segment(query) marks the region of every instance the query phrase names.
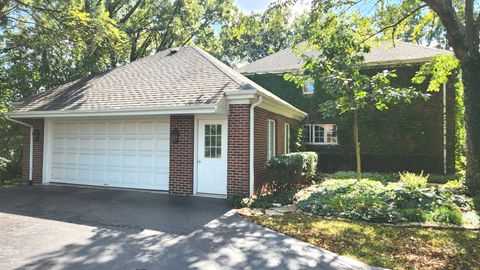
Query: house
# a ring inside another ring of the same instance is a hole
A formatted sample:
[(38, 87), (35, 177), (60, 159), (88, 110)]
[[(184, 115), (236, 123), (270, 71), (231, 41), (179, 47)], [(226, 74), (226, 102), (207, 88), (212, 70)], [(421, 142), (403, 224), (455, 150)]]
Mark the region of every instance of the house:
[(38, 183), (60, 183), (167, 191), (174, 194), (231, 196), (252, 194), (264, 184), (264, 164), (270, 157), (289, 152), (290, 127), (308, 115), (222, 63), (204, 51), (194, 46), (166, 50), (96, 75), (68, 83), (36, 95), (16, 106), (6, 116), (11, 120), (26, 126), (24, 140), (23, 178)]
[[(410, 104), (391, 106), (388, 111), (377, 111), (373, 109), (360, 115), (360, 138), (362, 146), (362, 166), (365, 171), (378, 171), (383, 172), (408, 171), (444, 174), (455, 172), (455, 102), (454, 79), (452, 75), (452, 79), (437, 92), (430, 92), (431, 96), (428, 101), (417, 100)], [(339, 117), (325, 118), (318, 112), (318, 105), (326, 99), (319, 82), (307, 81), (302, 89), (284, 79), (285, 73), (298, 73), (303, 65), (302, 60), (289, 48), (272, 54), (238, 69), (238, 71), (273, 93), (309, 114), (304, 123), (305, 149), (319, 152), (319, 168), (324, 171), (355, 170), (355, 153), (351, 115), (347, 114)], [(411, 79), (421, 66), (435, 56), (451, 52), (398, 41), (393, 44), (389, 42), (381, 42), (372, 47), (371, 52), (365, 55), (365, 65), (364, 72), (374, 74), (385, 69), (395, 69), (398, 76), (391, 83), (396, 86), (408, 87), (413, 85)], [(427, 83), (415, 87), (421, 91), (426, 91)], [(304, 51), (305, 54), (314, 54), (315, 52)]]

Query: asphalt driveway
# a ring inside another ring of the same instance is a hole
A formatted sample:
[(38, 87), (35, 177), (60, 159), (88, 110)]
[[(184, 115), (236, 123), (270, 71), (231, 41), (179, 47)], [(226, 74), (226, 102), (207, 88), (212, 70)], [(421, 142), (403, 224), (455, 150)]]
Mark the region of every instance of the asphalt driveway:
[(178, 196), (147, 192), (63, 186), (33, 186), (0, 189), (0, 269), (202, 269), (374, 269), (354, 260), (326, 251), (254, 224), (236, 215), (226, 200), (205, 198)]

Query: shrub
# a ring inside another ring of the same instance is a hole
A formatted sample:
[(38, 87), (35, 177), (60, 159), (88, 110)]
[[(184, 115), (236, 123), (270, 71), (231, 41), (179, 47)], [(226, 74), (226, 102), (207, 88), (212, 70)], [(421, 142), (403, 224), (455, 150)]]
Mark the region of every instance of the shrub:
[(318, 158), (317, 154), (314, 152), (295, 152), (297, 153), (292, 153), (281, 156), (271, 158), (266, 164), (266, 177), (269, 185), (276, 191), (289, 190), (300, 188), (312, 183), (315, 178), (317, 166)]
[(405, 189), (413, 191), (416, 190), (422, 189), (427, 187), (427, 184), (428, 180), (426, 176), (423, 176), (423, 171), (422, 173), (418, 175), (413, 173), (406, 172), (400, 174), (400, 178), (399, 180), (403, 185)]
[(443, 192), (448, 192), (456, 194), (465, 194), (467, 190), (465, 185), (463, 181), (461, 180), (451, 180), (440, 186), (440, 190)]
[(456, 206), (439, 206), (434, 209), (429, 215), (429, 220), (441, 223), (455, 224), (459, 225), (462, 224), (462, 217), (463, 215), (460, 209)]

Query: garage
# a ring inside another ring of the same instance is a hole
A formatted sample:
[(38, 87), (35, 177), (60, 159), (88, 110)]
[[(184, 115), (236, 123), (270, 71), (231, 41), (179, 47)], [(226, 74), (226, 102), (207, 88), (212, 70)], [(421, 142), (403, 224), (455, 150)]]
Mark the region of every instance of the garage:
[(50, 164), (45, 169), (45, 182), (102, 186), (156, 190), (169, 190), (169, 117), (161, 118), (119, 120), (106, 119), (92, 120), (46, 120), (45, 124), (48, 141), (44, 142), (47, 147), (44, 158), (50, 161), (43, 164)]

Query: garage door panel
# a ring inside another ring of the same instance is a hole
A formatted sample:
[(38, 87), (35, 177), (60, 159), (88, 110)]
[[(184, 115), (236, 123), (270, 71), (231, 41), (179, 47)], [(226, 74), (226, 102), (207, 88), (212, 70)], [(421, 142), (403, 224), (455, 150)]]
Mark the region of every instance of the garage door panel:
[(139, 120), (117, 121), (95, 120), (73, 121), (53, 121), (51, 131), (51, 172), (50, 181), (57, 182), (135, 188), (155, 189), (164, 190), (168, 189), (169, 165), (169, 122), (166, 118), (159, 120)]

